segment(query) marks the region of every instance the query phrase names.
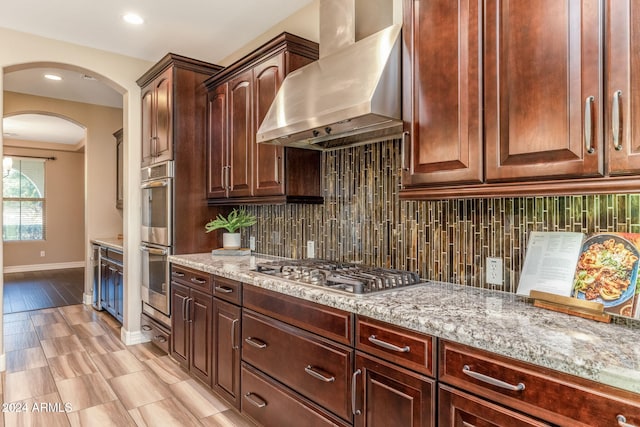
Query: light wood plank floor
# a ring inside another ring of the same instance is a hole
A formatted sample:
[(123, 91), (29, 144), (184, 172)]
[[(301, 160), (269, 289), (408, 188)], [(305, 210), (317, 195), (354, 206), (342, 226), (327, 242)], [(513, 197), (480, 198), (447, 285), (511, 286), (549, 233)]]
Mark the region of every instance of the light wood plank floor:
[(4, 333), (7, 371), (3, 373), (0, 394), (3, 410), (0, 426), (146, 426), (181, 426), (254, 427), (208, 388), (189, 376), (184, 369), (150, 343), (126, 346), (119, 340), (120, 326), (111, 316), (83, 305), (66, 306), (4, 315)]
[(81, 304), (84, 290), (84, 267), (79, 268), (13, 273), (4, 274), (4, 314), (77, 304)]

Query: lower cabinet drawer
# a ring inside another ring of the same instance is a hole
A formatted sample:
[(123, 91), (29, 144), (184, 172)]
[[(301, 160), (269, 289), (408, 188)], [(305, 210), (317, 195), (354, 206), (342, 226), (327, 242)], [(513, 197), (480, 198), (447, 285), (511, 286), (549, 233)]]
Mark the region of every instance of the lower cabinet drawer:
[(549, 425), (477, 397), (440, 384), (439, 391), (439, 426), (444, 427), (465, 426), (501, 426), (506, 427), (549, 426)]
[(640, 425), (640, 404), (636, 394), (600, 384), (581, 378), (451, 342), (441, 341), (440, 352), (440, 381), (554, 424), (590, 427), (620, 425), (619, 421), (632, 425)]
[(350, 420), (352, 416), (350, 405), (350, 387), (353, 356), (353, 350), (287, 324), (245, 309), (242, 320), (243, 338), (242, 359), (311, 400), (346, 420)]
[(243, 414), (251, 418), (261, 425), (279, 427), (319, 427), (336, 426), (345, 427), (349, 425), (338, 418), (324, 411), (320, 408), (246, 364), (242, 363), (241, 378), (242, 395), (241, 410)]
[(156, 322), (152, 319), (144, 314), (141, 314), (141, 330), (143, 335), (147, 338), (154, 344), (160, 348), (164, 351), (168, 353), (169, 351), (170, 338), (171, 336), (169, 331), (161, 326)]

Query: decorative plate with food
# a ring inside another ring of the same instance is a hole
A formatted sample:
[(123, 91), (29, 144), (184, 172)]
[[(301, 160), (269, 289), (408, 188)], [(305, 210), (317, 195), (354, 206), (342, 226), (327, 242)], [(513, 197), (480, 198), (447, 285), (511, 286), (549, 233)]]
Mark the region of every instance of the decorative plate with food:
[(617, 235), (607, 234), (599, 234), (586, 239), (582, 247), (582, 251), (578, 261), (574, 280), (573, 295), (580, 299), (601, 302), (606, 307), (618, 306), (633, 297), (635, 293), (640, 255), (637, 248), (629, 241)]

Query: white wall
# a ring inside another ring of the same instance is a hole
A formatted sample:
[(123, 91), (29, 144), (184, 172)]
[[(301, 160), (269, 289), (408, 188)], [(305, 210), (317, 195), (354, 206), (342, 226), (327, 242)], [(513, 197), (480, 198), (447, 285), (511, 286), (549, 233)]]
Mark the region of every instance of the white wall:
[[(136, 338), (140, 328), (140, 292), (138, 284), (140, 280), (139, 264), (140, 260), (138, 249), (140, 216), (139, 211), (139, 180), (141, 117), (140, 104), (140, 89), (136, 83), (136, 79), (152, 66), (150, 62), (23, 33), (0, 28), (0, 101), (3, 93), (2, 78), (6, 68), (13, 69), (23, 64), (52, 65), (84, 70), (123, 94), (124, 156), (124, 171), (125, 201), (123, 213), (123, 222), (125, 261), (125, 280), (127, 284), (123, 331), (123, 337), (130, 342)], [(87, 143), (85, 160), (86, 180), (86, 212), (85, 223), (86, 259), (90, 254), (89, 238), (101, 237), (102, 231), (97, 229), (101, 214), (92, 207), (101, 196), (96, 190), (98, 178), (91, 173), (100, 168), (100, 154), (91, 150), (90, 141), (91, 135), (87, 135)], [(4, 370), (5, 366), (4, 345), (0, 334), (0, 369)], [(0, 246), (0, 272), (2, 269), (2, 257), (4, 248)], [(4, 116), (2, 102), (0, 102), (0, 118)], [(0, 285), (0, 309), (2, 309), (2, 289)], [(3, 321), (0, 317), (0, 328)]]

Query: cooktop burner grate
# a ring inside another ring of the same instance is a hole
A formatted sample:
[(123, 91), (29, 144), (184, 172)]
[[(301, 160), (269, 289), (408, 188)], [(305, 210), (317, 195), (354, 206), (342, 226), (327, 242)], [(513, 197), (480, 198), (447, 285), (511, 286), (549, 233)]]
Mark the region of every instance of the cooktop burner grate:
[(278, 277), (284, 278), (302, 283), (326, 287), (355, 294), (364, 294), (403, 287), (418, 284), (422, 282), (417, 274), (413, 272), (401, 270), (380, 268), (358, 264), (317, 259), (306, 259), (302, 260), (285, 260), (260, 263), (256, 265), (256, 271)]

